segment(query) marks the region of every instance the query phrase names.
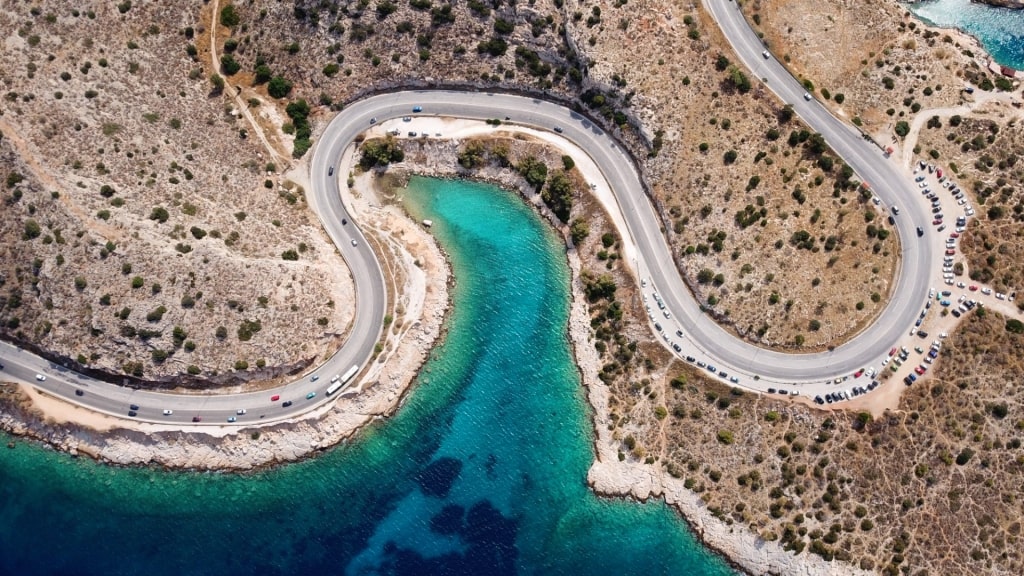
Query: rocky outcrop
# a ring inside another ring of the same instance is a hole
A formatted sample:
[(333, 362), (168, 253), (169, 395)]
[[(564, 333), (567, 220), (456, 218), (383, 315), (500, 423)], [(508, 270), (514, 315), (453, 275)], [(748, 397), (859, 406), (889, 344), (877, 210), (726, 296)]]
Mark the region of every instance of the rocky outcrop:
[(985, 4), (998, 7), (1013, 9), (1024, 9), (1024, 0), (970, 0), (973, 2)]

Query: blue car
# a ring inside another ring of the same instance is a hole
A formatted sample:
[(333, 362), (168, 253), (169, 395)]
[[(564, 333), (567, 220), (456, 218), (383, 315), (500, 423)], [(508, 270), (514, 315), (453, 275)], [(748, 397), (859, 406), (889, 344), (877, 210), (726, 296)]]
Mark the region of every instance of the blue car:
[(413, 112), (416, 113), (422, 112), (422, 107), (420, 106), (416, 106), (413, 108)]
[(946, 307), (950, 306), (951, 302), (948, 300), (943, 300), (939, 303), (943, 306)]

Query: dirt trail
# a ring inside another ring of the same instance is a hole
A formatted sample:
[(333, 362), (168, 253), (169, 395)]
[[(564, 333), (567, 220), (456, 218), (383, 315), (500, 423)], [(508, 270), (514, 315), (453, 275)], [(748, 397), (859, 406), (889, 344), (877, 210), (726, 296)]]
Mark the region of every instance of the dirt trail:
[[(282, 171), (290, 163), (290, 159), (281, 155), (277, 149), (270, 143), (260, 125), (251, 114), (246, 103), (242, 101), (239, 90), (234, 90), (232, 85), (226, 77), (224, 82), (229, 89), (229, 95), (234, 102), (236, 108), (251, 126), (253, 131), (257, 136), (268, 154), (268, 160), (273, 161)], [(211, 4), (210, 35), (210, 63), (213, 71), (219, 70), (219, 57), (217, 51), (217, 30), (220, 25), (218, 16), (219, 12), (219, 0), (214, 0)]]

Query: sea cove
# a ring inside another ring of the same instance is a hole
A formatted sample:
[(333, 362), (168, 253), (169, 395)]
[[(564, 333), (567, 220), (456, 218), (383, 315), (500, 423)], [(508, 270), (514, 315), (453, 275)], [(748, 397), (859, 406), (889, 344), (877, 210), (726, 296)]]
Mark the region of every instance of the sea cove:
[(596, 498), (586, 486), (586, 473), (593, 459), (593, 428), (566, 335), (569, 289), (563, 243), (535, 213), (512, 194), (482, 184), (415, 178), (403, 195), (413, 219), (433, 219), (433, 230), (450, 259), (456, 283), (445, 342), (435, 350), (401, 409), (391, 418), (363, 431), (354, 441), (311, 460), (247, 475), (183, 473), (106, 467), (85, 459), (78, 460), (20, 441), (0, 459), (1, 572), (9, 574), (206, 574), (215, 572), (265, 574), (430, 574), (731, 574), (729, 567), (698, 544), (677, 513), (657, 499), (647, 503)]

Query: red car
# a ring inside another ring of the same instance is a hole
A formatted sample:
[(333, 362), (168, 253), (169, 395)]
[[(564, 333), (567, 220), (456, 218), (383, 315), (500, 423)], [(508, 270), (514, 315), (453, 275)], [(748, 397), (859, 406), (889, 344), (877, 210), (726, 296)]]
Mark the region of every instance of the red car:
[(931, 223), (934, 225), (940, 225), (942, 224), (942, 220), (940, 219), (936, 219)]
[(271, 401), (273, 402), (279, 400), (280, 396), (278, 395), (274, 395), (271, 397)]
[(201, 416), (195, 416), (192, 418), (192, 422), (201, 422), (202, 420)]
[(950, 234), (950, 238), (954, 239), (959, 238), (960, 234), (956, 232), (954, 232)]
[(976, 285), (970, 285), (969, 288), (970, 291), (976, 291), (980, 288)]
[(947, 249), (945, 253), (946, 255), (950, 256), (955, 255), (955, 249)]
[(895, 355), (897, 350), (897, 346), (896, 348), (895, 346), (889, 351), (888, 356), (890, 356), (890, 357)]
[(915, 367), (914, 371), (919, 375), (923, 375), (924, 373), (924, 371), (919, 367)]
[(854, 375), (855, 378), (859, 378), (864, 372), (864, 369), (862, 368), (855, 372)]

